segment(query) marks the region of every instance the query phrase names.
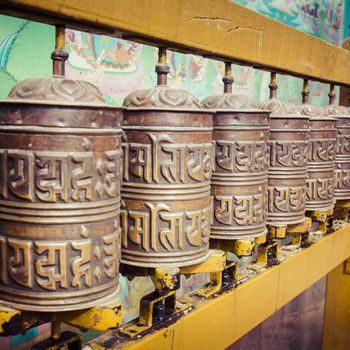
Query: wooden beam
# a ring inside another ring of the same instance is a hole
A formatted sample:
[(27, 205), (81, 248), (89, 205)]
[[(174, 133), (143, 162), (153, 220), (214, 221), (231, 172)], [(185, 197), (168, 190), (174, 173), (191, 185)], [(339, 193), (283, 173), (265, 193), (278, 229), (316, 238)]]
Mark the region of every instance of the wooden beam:
[[(121, 340), (115, 331), (110, 331), (93, 340), (86, 347), (93, 350), (105, 350), (130, 349), (134, 350), (149, 349), (176, 350), (191, 349), (214, 350), (224, 349), (244, 335), (332, 270), (350, 256), (350, 223), (341, 229), (327, 236), (310, 247), (290, 256), (279, 265), (272, 267), (236, 288), (210, 300), (201, 300), (197, 298), (188, 296), (187, 300), (194, 304), (195, 309), (172, 324), (153, 332), (138, 340), (131, 341)], [(350, 305), (349, 293), (342, 290), (343, 300), (343, 305)], [(350, 317), (347, 316), (348, 323), (343, 323), (344, 327), (349, 334), (348, 329)], [(350, 275), (346, 277), (350, 280)], [(337, 288), (335, 282), (333, 286)]]
[(122, 37), (203, 55), (219, 59), (244, 63), (258, 67), (287, 73), (312, 79), (350, 85), (350, 53), (342, 49), (245, 8), (228, 0), (106, 0), (102, 2), (93, 0), (0, 0), (0, 13), (34, 19), (53, 24), (65, 24), (70, 27)]

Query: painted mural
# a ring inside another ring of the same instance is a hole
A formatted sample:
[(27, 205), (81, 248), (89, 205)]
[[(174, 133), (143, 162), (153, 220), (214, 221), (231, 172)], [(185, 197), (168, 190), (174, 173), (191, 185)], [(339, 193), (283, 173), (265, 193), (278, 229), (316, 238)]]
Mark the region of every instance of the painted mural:
[[(68, 77), (90, 80), (101, 89), (108, 104), (121, 105), (125, 96), (136, 89), (152, 87), (157, 83), (154, 68), (157, 58), (157, 50), (152, 47), (125, 40), (70, 30), (66, 30), (66, 48), (69, 53), (69, 58), (66, 68)], [(0, 15), (0, 99), (4, 99), (13, 85), (23, 79), (33, 76), (48, 76), (52, 73), (50, 56), (54, 43), (54, 29), (50, 26)], [(343, 32), (344, 0), (236, 0), (236, 2), (265, 15), (275, 18), (289, 25), (340, 46)], [(223, 89), (222, 78), (224, 67), (223, 63), (196, 56), (169, 52), (168, 60), (171, 70), (169, 77), (169, 85), (189, 90), (201, 100), (211, 94), (220, 94)], [(269, 73), (251, 68), (235, 65), (233, 69), (235, 92), (249, 96), (257, 102), (268, 98)], [(138, 303), (141, 297), (153, 289), (153, 284), (150, 278), (136, 278), (130, 281), (122, 277), (120, 298), (126, 308), (125, 321), (137, 317)], [(47, 336), (49, 326), (44, 325), (19, 336), (0, 338), (0, 350), (27, 349), (33, 341)], [(287, 76), (278, 75), (279, 98), (299, 103), (303, 80)], [(310, 102), (320, 105), (327, 103), (328, 86), (315, 82), (310, 82), (311, 91)], [(183, 279), (182, 294), (203, 284), (204, 278), (192, 277), (187, 280)], [(97, 335), (89, 332), (84, 334), (85, 339)]]
[(345, 0), (233, 0), (236, 2), (264, 15), (274, 18), (290, 26), (340, 46), (342, 42), (343, 32), (343, 24)]

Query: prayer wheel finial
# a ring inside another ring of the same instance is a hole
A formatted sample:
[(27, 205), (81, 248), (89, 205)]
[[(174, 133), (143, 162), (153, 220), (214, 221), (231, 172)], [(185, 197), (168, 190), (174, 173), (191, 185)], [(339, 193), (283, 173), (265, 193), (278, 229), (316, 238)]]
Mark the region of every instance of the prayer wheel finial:
[(225, 74), (222, 80), (224, 84), (224, 93), (232, 93), (232, 85), (234, 81), (234, 79), (232, 75), (231, 67), (231, 63), (227, 62), (225, 62)]
[(53, 75), (57, 75), (64, 76), (65, 74), (65, 62), (68, 58), (68, 53), (64, 50), (65, 42), (65, 27), (61, 25), (56, 25), (56, 37), (55, 50), (52, 52), (51, 57), (52, 61), (53, 59)]
[(271, 78), (269, 86), (270, 92), (270, 99), (277, 98), (277, 92), (278, 86), (276, 82), (277, 78), (276, 77), (276, 72), (271, 72)]
[(170, 71), (170, 69), (166, 62), (167, 58), (166, 53), (166, 49), (162, 47), (160, 47), (158, 53), (158, 62), (156, 66), (155, 70), (157, 74), (157, 85), (167, 85), (167, 75)]
[(335, 92), (335, 86), (334, 84), (330, 84), (330, 90), (328, 94), (329, 98), (329, 104), (331, 105), (335, 104), (336, 93)]
[(301, 95), (302, 93), (302, 103), (304, 104), (308, 104), (309, 101), (308, 101), (310, 93), (309, 87), (309, 83), (308, 79), (304, 79), (303, 84), (303, 89)]

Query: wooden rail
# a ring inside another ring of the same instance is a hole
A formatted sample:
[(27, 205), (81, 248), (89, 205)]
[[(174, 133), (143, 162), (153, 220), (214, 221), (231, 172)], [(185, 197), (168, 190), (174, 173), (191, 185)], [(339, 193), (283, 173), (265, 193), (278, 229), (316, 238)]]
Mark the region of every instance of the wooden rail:
[(350, 85), (350, 52), (342, 49), (245, 8), (228, 0), (106, 0), (102, 1), (90, 0), (0, 0), (0, 13), (19, 16), (53, 24), (64, 24), (69, 27), (116, 36), (157, 45), (163, 45), (169, 48), (239, 63), (244, 63), (265, 69), (274, 70), (321, 81)]

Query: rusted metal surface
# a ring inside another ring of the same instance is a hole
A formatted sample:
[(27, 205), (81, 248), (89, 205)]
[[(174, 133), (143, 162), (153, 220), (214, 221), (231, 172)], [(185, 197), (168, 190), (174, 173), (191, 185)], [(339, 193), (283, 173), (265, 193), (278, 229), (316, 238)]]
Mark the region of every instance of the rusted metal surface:
[(122, 262), (127, 264), (146, 267), (156, 267), (163, 263), (169, 266), (180, 266), (191, 265), (204, 260), (208, 255), (208, 247), (211, 215), (210, 186), (213, 158), (212, 133), (212, 113), (201, 109), (200, 102), (186, 91), (169, 88), (166, 84), (166, 75), (170, 68), (164, 63), (164, 50), (160, 50), (159, 63), (156, 67), (159, 85), (149, 90), (139, 90), (126, 97), (124, 103), (127, 108), (124, 121), (125, 140), (123, 144), (124, 156), (124, 165), (122, 199)]
[(350, 112), (345, 106), (337, 106), (332, 103), (332, 98), (330, 95), (330, 104), (326, 108), (330, 116), (336, 117), (337, 140), (336, 144), (335, 167), (335, 183), (334, 196), (336, 200), (350, 200)]
[(309, 127), (310, 126), (309, 146), (307, 173), (306, 210), (310, 211), (327, 210), (333, 207), (335, 171), (335, 151), (337, 131), (335, 127), (336, 119), (328, 116), (326, 109), (316, 106), (312, 106), (308, 104), (301, 105), (301, 114), (310, 117)]
[(225, 94), (207, 97), (202, 103), (204, 107), (217, 110), (213, 118), (213, 139), (215, 147), (215, 166), (211, 183), (211, 191), (213, 198), (213, 223), (211, 227), (211, 238), (228, 240), (237, 239), (251, 240), (266, 233), (267, 203), (268, 160), (269, 122), (269, 112), (257, 109), (256, 105), (250, 101), (245, 96), (231, 94), (231, 86), (234, 79), (228, 74), (223, 78)]
[(277, 86), (273, 72), (270, 86), (271, 98), (269, 101), (261, 103), (259, 107), (265, 110), (271, 111), (270, 120), (270, 137), (269, 141), (270, 153), (270, 158), (268, 178), (268, 212), (267, 223), (272, 226), (283, 226), (304, 222), (305, 214), (306, 186), (308, 151), (309, 117), (305, 116), (299, 114), (297, 106), (292, 104), (280, 101), (276, 97)]
[(94, 306), (113, 298), (117, 290), (120, 241), (119, 214), (120, 204), (121, 144), (122, 110), (106, 107), (103, 103), (102, 95), (96, 87), (87, 82), (71, 80), (60, 76), (49, 78), (23, 80), (12, 89), (7, 100), (0, 104), (0, 159), (1, 163), (0, 184), (0, 248), (1, 256), (0, 287), (2, 303), (21, 309), (39, 311), (58, 311), (80, 309)]

